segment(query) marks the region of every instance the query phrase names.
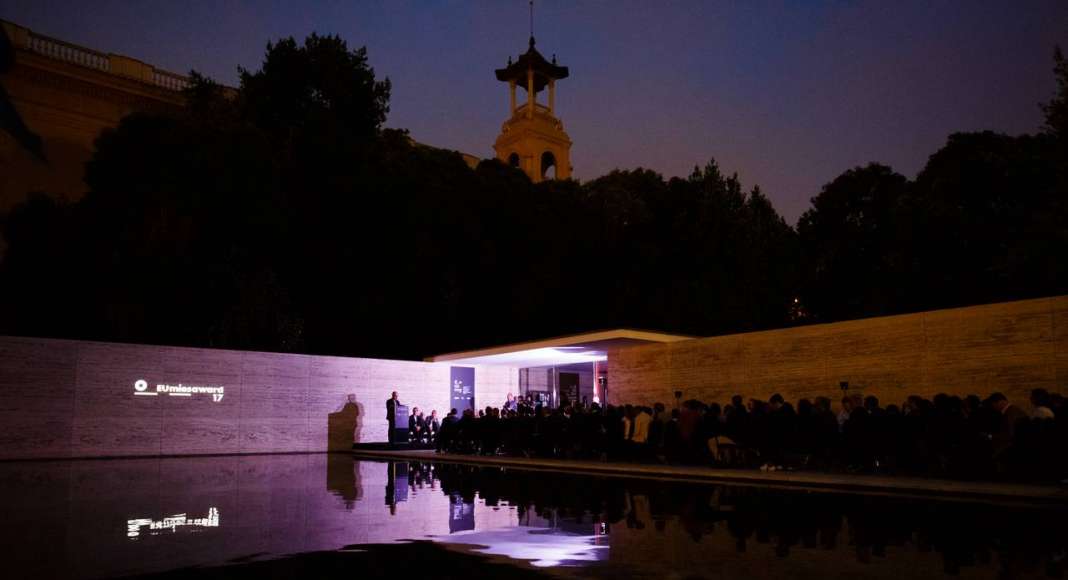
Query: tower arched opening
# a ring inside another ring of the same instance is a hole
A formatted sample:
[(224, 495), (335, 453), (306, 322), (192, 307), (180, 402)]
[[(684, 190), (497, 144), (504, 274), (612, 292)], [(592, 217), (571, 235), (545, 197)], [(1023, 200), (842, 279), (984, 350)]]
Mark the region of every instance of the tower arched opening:
[(551, 151), (545, 151), (541, 157), (541, 171), (540, 171), (542, 179), (555, 179), (557, 174), (557, 163), (555, 157)]

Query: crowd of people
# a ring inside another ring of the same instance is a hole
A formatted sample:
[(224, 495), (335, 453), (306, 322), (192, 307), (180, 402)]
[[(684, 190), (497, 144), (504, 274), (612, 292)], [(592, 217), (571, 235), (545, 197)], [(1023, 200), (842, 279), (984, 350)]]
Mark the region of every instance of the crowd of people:
[(897, 473), (974, 479), (1063, 480), (1068, 477), (1068, 456), (1062, 452), (1068, 442), (1068, 410), (1062, 395), (1035, 388), (1026, 407), (1014, 404), (999, 392), (985, 398), (939, 394), (930, 399), (912, 395), (900, 404), (884, 404), (875, 397), (847, 393), (835, 408), (829, 398), (800, 399), (793, 405), (777, 393), (765, 401), (734, 396), (726, 405), (690, 400), (667, 405), (562, 405), (555, 409), (527, 398), (510, 396), (503, 406), (459, 412), (453, 408), (439, 423), (436, 410), (425, 416), (415, 409), (410, 420), (410, 440), (450, 453), (697, 464), (782, 470), (807, 469), (876, 473)]

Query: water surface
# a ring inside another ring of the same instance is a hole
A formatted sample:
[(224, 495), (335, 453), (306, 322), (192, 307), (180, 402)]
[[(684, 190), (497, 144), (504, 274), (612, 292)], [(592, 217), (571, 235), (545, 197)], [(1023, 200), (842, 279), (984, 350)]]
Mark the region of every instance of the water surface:
[(371, 577), (420, 578), (538, 577), (763, 578), (1064, 578), (1068, 530), (1066, 509), (784, 490), (772, 488), (673, 483), (431, 463), (357, 461), (346, 455), (315, 454), (87, 461), (0, 463), (0, 491), (5, 499), (0, 546), (5, 562), (16, 578), (196, 577), (200, 578)]

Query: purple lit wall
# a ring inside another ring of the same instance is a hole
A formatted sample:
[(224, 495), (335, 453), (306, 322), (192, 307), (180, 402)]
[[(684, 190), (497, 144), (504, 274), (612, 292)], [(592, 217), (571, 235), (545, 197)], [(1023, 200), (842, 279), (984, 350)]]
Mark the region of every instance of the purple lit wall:
[[(384, 402), (395, 389), (404, 403), (445, 414), (449, 406), (450, 364), (136, 345), (9, 337), (0, 337), (0, 421), (5, 427), (0, 439), (0, 459), (175, 455), (320, 451), (348, 449), (352, 442), (386, 441)], [(516, 391), (518, 371), (510, 367), (475, 367), (477, 406), (500, 405), (509, 391)]]

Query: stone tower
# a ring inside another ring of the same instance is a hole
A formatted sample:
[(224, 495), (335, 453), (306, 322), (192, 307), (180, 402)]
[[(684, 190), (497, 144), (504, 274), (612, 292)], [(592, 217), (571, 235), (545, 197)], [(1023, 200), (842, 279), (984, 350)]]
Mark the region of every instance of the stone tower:
[[(568, 77), (568, 68), (556, 65), (555, 55), (552, 62), (547, 61), (535, 48), (535, 38), (530, 36), (529, 49), (513, 63), (510, 57), (507, 68), (495, 70), (497, 80), (508, 83), (510, 96), (510, 117), (503, 123), (501, 133), (494, 144), (497, 160), (522, 169), (534, 183), (553, 178), (550, 171), (559, 179), (570, 178), (572, 171), (570, 160), (571, 139), (563, 129), (562, 123), (555, 115), (555, 81)], [(527, 94), (526, 104), (517, 107), (516, 91), (517, 85), (523, 87)], [(537, 103), (536, 94), (548, 88), (548, 106)]]

